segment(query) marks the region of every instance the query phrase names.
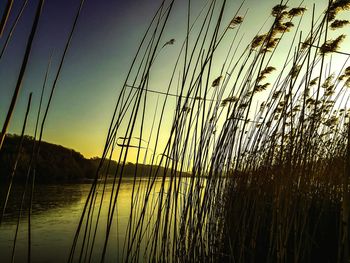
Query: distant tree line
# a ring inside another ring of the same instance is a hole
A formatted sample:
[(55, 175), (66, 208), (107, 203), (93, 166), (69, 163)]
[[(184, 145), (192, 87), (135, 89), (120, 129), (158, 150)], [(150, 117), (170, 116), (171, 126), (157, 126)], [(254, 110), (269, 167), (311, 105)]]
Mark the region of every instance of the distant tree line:
[[(95, 157), (87, 160), (82, 154), (72, 149), (69, 149), (62, 146), (53, 144), (46, 142), (41, 142), (40, 149), (37, 159), (36, 170), (36, 183), (42, 183), (65, 182), (82, 182), (90, 180), (94, 178), (101, 158)], [(20, 141), (20, 136), (16, 135), (7, 135), (3, 147), (0, 152), (0, 181), (5, 181), (9, 179), (14, 165)], [(15, 181), (21, 182), (25, 182), (34, 142), (33, 138), (29, 136), (25, 136), (20, 153), (20, 157), (14, 178)], [(113, 160), (105, 160), (100, 171), (101, 174), (108, 174), (110, 178), (116, 174), (118, 167), (118, 163)], [(150, 173), (154, 174), (157, 168), (150, 165), (146, 165), (138, 164), (136, 176), (149, 176)], [(131, 177), (135, 175), (136, 165), (129, 162), (125, 164), (123, 175)], [(166, 172), (163, 167), (159, 167), (157, 173), (160, 177)], [(166, 175), (170, 175), (169, 171)], [(119, 172), (121, 167), (119, 167)], [(109, 167), (107, 172), (108, 165)]]
[[(73, 150), (57, 145), (45, 142), (42, 142), (40, 146), (40, 150), (37, 157), (36, 170), (36, 181), (41, 183), (56, 182), (78, 181), (93, 177), (95, 168), (94, 163), (87, 159), (85, 159), (83, 155)], [(14, 165), (20, 141), (20, 136), (14, 135), (7, 135), (3, 147), (0, 152), (0, 171), (2, 180), (9, 179)], [(24, 139), (20, 154), (20, 157), (14, 177), (14, 181), (25, 181), (34, 143), (33, 138), (26, 136)]]

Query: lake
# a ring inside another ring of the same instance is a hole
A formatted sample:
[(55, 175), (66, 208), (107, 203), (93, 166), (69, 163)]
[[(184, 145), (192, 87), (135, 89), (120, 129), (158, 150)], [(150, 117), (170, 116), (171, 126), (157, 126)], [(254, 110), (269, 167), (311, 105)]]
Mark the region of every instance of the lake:
[[(89, 191), (92, 186), (89, 184), (72, 184), (68, 185), (38, 185), (36, 186), (31, 219), (32, 229), (32, 262), (66, 262), (69, 254), (75, 232)], [(114, 262), (121, 257), (123, 247), (123, 243), (130, 213), (130, 204), (132, 189), (132, 179), (126, 177), (121, 185), (117, 201), (117, 207), (118, 219), (114, 221), (111, 231), (107, 253), (106, 262)], [(11, 198), (4, 220), (0, 228), (0, 248), (1, 262), (10, 262), (18, 215), (19, 201), (18, 197), (22, 190), (21, 186), (13, 191), (15, 197)], [(27, 252), (27, 234), (28, 230), (27, 223), (27, 214), (24, 213), (21, 220), (16, 247), (15, 262), (26, 262)], [(101, 228), (97, 234), (96, 243), (96, 247), (103, 244), (105, 229)], [(101, 213), (101, 225), (107, 221), (107, 204)], [(100, 261), (100, 250), (96, 248), (93, 255), (93, 262)], [(112, 184), (108, 184), (107, 189), (106, 200), (109, 200)], [(140, 182), (141, 188), (146, 185), (147, 180)], [(160, 183), (160, 179), (156, 183), (155, 194)], [(4, 191), (2, 191), (2, 201)], [(98, 207), (98, 201), (95, 206)]]

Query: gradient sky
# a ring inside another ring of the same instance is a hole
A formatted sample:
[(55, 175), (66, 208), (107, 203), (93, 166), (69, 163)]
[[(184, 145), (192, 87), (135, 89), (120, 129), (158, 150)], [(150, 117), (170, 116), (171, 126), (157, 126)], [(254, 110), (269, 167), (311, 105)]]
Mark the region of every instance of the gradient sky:
[[(109, 124), (116, 100), (127, 72), (144, 32), (161, 1), (157, 0), (86, 0), (84, 7), (55, 92), (44, 133), (44, 140), (75, 149), (87, 157), (100, 156), (102, 151)], [(29, 63), (14, 116), (9, 129), (9, 133), (20, 133), (21, 126), (24, 116), (25, 106), (29, 93), (33, 92), (33, 106), (28, 127), (27, 134), (32, 135), (34, 128), (34, 116), (38, 106), (38, 102), (46, 68), (51, 52), (53, 52), (52, 70), (49, 79), (51, 83), (76, 11), (79, 4), (79, 0), (46, 0)], [(25, 42), (30, 30), (31, 21), (38, 1), (31, 0), (23, 16), (16, 29), (12, 40), (3, 58), (0, 62), (0, 126), (3, 123), (15, 85), (24, 51)], [(183, 35), (186, 24), (186, 0), (177, 0), (164, 38), (164, 42), (172, 38), (176, 39), (175, 45), (159, 58), (159, 66), (155, 67), (153, 80), (154, 90), (161, 86), (163, 75), (169, 74), (183, 40)], [(247, 17), (241, 33), (248, 41), (254, 36), (269, 15), (271, 7), (281, 1), (246, 0), (241, 12), (242, 16), (248, 10)], [(228, 22), (233, 17), (240, 3), (236, 1), (229, 1), (229, 6), (225, 18)], [(22, 1), (16, 0), (9, 22), (11, 24), (17, 12)], [(191, 1), (195, 13), (205, 1), (197, 0)], [(317, 1), (317, 9), (322, 10), (328, 1)], [(302, 5), (311, 9), (313, 1), (307, 0)], [(298, 6), (301, 1), (289, 1), (288, 6)], [(0, 11), (4, 6), (4, 1), (0, 2)], [(5, 36), (0, 41), (0, 47), (2, 47)], [(7, 35), (9, 27), (7, 27), (3, 36)], [(43, 104), (46, 105), (47, 93)], [(167, 119), (171, 121), (171, 114)]]

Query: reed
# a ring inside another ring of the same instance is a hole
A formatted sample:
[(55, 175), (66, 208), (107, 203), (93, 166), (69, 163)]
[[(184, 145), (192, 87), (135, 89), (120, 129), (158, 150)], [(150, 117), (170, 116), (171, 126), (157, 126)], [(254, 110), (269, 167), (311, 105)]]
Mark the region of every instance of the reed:
[[(244, 47), (238, 35), (248, 13), (242, 14), (242, 4), (227, 23), (225, 17), (232, 13), (226, 0), (209, 0), (198, 13), (188, 0), (185, 34), (184, 39), (166, 39), (165, 35), (176, 0), (163, 0), (145, 33), (117, 98), (100, 162), (81, 214), (67, 262), (108, 262), (111, 251), (115, 250), (119, 261), (134, 262), (144, 261), (155, 262), (347, 262), (349, 258), (349, 192), (350, 124), (349, 95), (350, 78), (349, 55), (339, 50), (346, 35), (337, 32), (350, 21), (338, 19), (338, 15), (350, 9), (350, 2), (345, 0), (329, 1), (327, 8), (317, 17), (314, 5), (309, 30), (302, 29), (302, 20), (307, 11), (304, 6), (288, 7), (285, 0), (271, 8), (269, 28), (263, 27)], [(120, 209), (117, 205), (121, 185), (126, 175), (125, 166), (130, 157), (131, 151), (135, 152), (135, 166), (129, 206), (130, 210), (125, 233), (113, 228), (118, 225)], [(151, 77), (162, 56), (180, 42), (181, 48), (165, 88), (162, 92), (152, 87)], [(47, 115), (83, 3), (82, 0), (55, 77), (40, 129), (38, 152)], [(334, 72), (333, 56), (348, 56), (343, 65)], [(112, 158), (117, 160), (118, 166), (113, 172), (112, 185), (108, 181)], [(223, 58), (218, 59), (219, 50), (228, 41), (229, 46)], [(148, 113), (154, 95), (158, 96), (154, 113)], [(116, 245), (110, 241), (114, 234), (125, 236)], [(280, 53), (282, 43), (288, 37), (289, 47)], [(151, 169), (144, 171), (141, 164), (151, 164)], [(277, 56), (281, 62), (275, 66)], [(35, 174), (32, 178), (33, 193)], [(40, 115), (41, 101), (37, 121)]]
[[(41, 14), (44, 2), (43, 0), (42, 0), (38, 3), (35, 16), (30, 34), (27, 41), (25, 52), (22, 62), (17, 81), (8, 111), (2, 129), (0, 136), (0, 149), (1, 149), (11, 118), (18, 98), (22, 84), (23, 78), (25, 74), (29, 58), (31, 51), (34, 38)], [(14, 1), (8, 1), (9, 3)]]
[(12, 0), (7, 0), (6, 3), (6, 5), (0, 21), (0, 38), (2, 35), (4, 30), (9, 16), (11, 11), (12, 7), (14, 1)]

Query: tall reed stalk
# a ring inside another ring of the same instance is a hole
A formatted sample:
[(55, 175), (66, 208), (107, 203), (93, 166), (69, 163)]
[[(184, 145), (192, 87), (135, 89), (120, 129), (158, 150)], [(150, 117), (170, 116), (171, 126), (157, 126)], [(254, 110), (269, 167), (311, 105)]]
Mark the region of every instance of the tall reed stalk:
[[(350, 66), (348, 57), (335, 73), (332, 56), (350, 57), (338, 48), (345, 37), (341, 34), (332, 39), (337, 30), (350, 22), (338, 19), (338, 14), (350, 9), (350, 0), (329, 1), (326, 9), (317, 17), (314, 5), (309, 29), (303, 28), (304, 13), (308, 10), (302, 6), (290, 7), (283, 1), (273, 7), (267, 23), (244, 47), (239, 37), (240, 28), (246, 17), (241, 15), (243, 2), (235, 13), (228, 9), (229, 0), (208, 0), (198, 13), (192, 7), (192, 1), (188, 1), (183, 42), (163, 91), (152, 87), (152, 79), (161, 60), (175, 43), (175, 39), (164, 39), (177, 0), (163, 0), (144, 35), (117, 98), (100, 162), (81, 214), (69, 254), (68, 262), (106, 262), (117, 256), (117, 261), (136, 262), (333, 262), (347, 262), (349, 258), (349, 135), (350, 112), (349, 107)], [(123, 231), (118, 226), (121, 213), (119, 205), (120, 190), (127, 174), (126, 164), (131, 158), (131, 154), (135, 158), (127, 224)], [(38, 152), (45, 122), (56, 85), (84, 1), (82, 0), (55, 77), (40, 129)], [(155, 95), (158, 95), (155, 110), (149, 111)], [(111, 170), (112, 159), (117, 160), (116, 170)], [(228, 44), (223, 57), (220, 49)], [(227, 14), (234, 14), (230, 21), (226, 21)], [(286, 40), (290, 45), (286, 48), (282, 46)], [(144, 165), (150, 165), (150, 169), (143, 170)], [(110, 241), (116, 237), (116, 244)]]

